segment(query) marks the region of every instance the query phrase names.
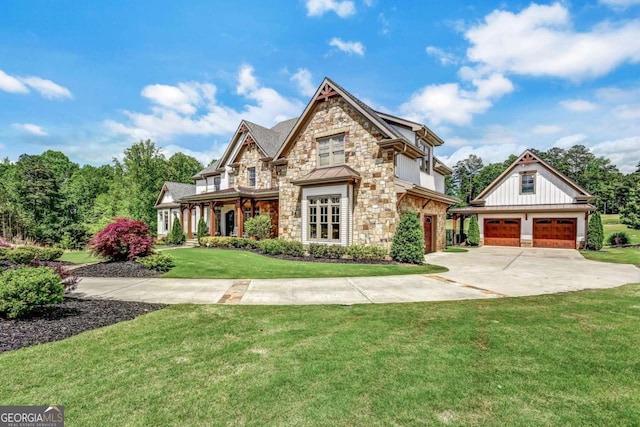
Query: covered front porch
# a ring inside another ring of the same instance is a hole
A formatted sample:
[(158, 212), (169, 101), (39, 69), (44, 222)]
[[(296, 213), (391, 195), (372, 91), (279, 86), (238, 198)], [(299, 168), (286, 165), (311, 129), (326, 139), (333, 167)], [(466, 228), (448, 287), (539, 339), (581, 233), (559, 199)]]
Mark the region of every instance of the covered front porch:
[(268, 215), (271, 219), (273, 237), (277, 237), (278, 229), (278, 212), (279, 206), (277, 190), (257, 190), (246, 188), (239, 188), (202, 193), (180, 199), (180, 208), (183, 226), (183, 230), (189, 239), (195, 238), (197, 231), (197, 224), (203, 217), (209, 229), (209, 236), (230, 236), (245, 237), (244, 225), (247, 220), (259, 215)]

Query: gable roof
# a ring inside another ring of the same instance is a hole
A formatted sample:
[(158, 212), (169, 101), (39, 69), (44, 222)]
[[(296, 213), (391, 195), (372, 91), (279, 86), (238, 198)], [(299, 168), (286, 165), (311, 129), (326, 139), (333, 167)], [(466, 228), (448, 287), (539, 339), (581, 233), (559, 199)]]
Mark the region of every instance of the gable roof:
[(586, 201), (593, 199), (595, 197), (590, 194), (582, 187), (570, 179), (565, 175), (549, 164), (534, 154), (531, 150), (527, 149), (501, 174), (484, 189), (472, 202), (481, 202), (487, 194), (501, 183), (503, 179), (507, 176), (519, 165), (523, 164), (538, 163), (548, 170), (562, 181), (579, 193), (579, 198), (583, 199)]
[[(179, 200), (184, 197), (196, 194), (196, 186), (193, 184), (188, 184), (172, 182), (165, 182), (160, 193), (156, 202), (155, 207), (158, 207), (162, 205), (169, 205), (178, 204)], [(170, 194), (174, 202), (175, 203), (169, 204), (161, 204), (162, 199), (166, 193)]]
[(335, 95), (339, 95), (344, 99), (355, 109), (375, 125), (383, 134), (386, 138), (403, 140), (413, 145), (413, 141), (407, 141), (400, 132), (395, 129), (374, 110), (329, 78), (325, 77), (308, 104), (300, 117), (292, 128), (287, 137), (273, 158), (278, 159), (293, 141), (296, 135), (303, 125), (306, 119), (315, 105), (321, 98)]

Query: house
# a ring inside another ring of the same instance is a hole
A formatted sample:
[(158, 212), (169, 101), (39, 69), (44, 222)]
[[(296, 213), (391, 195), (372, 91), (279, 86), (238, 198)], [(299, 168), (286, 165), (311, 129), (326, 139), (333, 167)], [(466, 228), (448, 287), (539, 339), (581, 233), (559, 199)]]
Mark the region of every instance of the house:
[(199, 217), (204, 217), (212, 235), (244, 235), (244, 221), (259, 214), (270, 215), (275, 237), (302, 242), (345, 245), (362, 244), (379, 246), (389, 249), (402, 212), (409, 209), (418, 212), (424, 228), (426, 253), (445, 248), (446, 209), (458, 200), (445, 194), (445, 177), (452, 171), (434, 155), (434, 150), (443, 144), (442, 140), (423, 124), (375, 111), (330, 79), (325, 78), (300, 116), (267, 128), (246, 120), (242, 120), (219, 161), (196, 174), (193, 193), (164, 199), (171, 191), (170, 182), (165, 185), (156, 205), (159, 220), (158, 235), (166, 235), (165, 216), (180, 211), (184, 232), (193, 237)]
[(480, 231), (480, 244), (504, 246), (560, 248), (583, 248), (586, 241), (589, 214), (595, 211), (595, 207), (589, 203), (594, 197), (581, 187), (527, 149), (499, 176), (480, 193), (476, 199), (472, 200), (470, 206), (450, 210), (454, 215), (454, 226), (458, 216), (476, 214)]

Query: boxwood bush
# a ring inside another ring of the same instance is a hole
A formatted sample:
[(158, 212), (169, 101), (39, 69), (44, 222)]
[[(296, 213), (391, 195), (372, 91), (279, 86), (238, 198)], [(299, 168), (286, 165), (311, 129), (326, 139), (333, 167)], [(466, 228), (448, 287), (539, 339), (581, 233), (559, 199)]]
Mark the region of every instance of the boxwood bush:
[(173, 257), (169, 254), (160, 252), (145, 257), (137, 258), (136, 261), (138, 263), (149, 269), (164, 272), (168, 271), (175, 266)]
[(352, 245), (347, 247), (346, 251), (347, 255), (351, 256), (355, 260), (382, 260), (386, 257), (387, 253), (386, 249), (374, 246), (366, 245)]
[(310, 256), (315, 258), (319, 258), (338, 259), (347, 253), (347, 247), (338, 245), (333, 245), (319, 244), (313, 243), (309, 245), (308, 250)]
[(620, 232), (616, 232), (612, 234), (608, 237), (608, 243), (615, 246), (620, 245), (625, 245), (629, 244), (629, 237), (627, 233), (622, 231)]
[(12, 318), (20, 317), (27, 314), (37, 307), (43, 305), (58, 303), (63, 300), (64, 289), (60, 277), (53, 269), (45, 267), (22, 267), (17, 269), (11, 269), (0, 273), (0, 314)]

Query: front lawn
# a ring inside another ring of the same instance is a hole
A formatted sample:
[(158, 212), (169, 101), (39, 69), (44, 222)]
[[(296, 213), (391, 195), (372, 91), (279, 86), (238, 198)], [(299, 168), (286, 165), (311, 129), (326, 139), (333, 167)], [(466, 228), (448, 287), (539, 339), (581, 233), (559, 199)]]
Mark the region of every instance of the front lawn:
[(637, 245), (640, 244), (640, 230), (632, 229), (621, 223), (620, 220), (619, 215), (615, 214), (610, 214), (606, 215), (602, 215), (602, 219), (604, 234), (605, 235), (604, 244), (607, 245), (609, 236), (616, 232), (625, 232), (629, 237), (629, 244)]
[(96, 256), (92, 255), (90, 251), (65, 251), (60, 260), (70, 262), (76, 264), (83, 264), (104, 261), (104, 259)]
[(448, 271), (444, 267), (432, 265), (413, 266), (409, 265), (387, 264), (327, 263), (283, 260), (264, 256), (247, 251), (197, 248), (185, 248), (163, 251), (172, 255), (175, 261), (175, 267), (161, 277), (176, 278), (224, 278), (228, 279), (243, 278), (247, 279), (266, 278), (316, 278), (339, 277), (354, 277), (438, 273)]
[(174, 426), (243, 425), (350, 426), (395, 425), (492, 425), (520, 426), (543, 425), (636, 425), (640, 417), (640, 376), (637, 347), (640, 340), (640, 283), (613, 289), (531, 297), (432, 303), (342, 306), (207, 306), (177, 305), (125, 322), (89, 332), (58, 342), (0, 354), (0, 400), (3, 405), (64, 404), (67, 425), (151, 425)]
[(605, 262), (640, 265), (640, 248), (604, 248), (599, 251), (581, 251), (582, 255), (586, 258), (590, 260)]

